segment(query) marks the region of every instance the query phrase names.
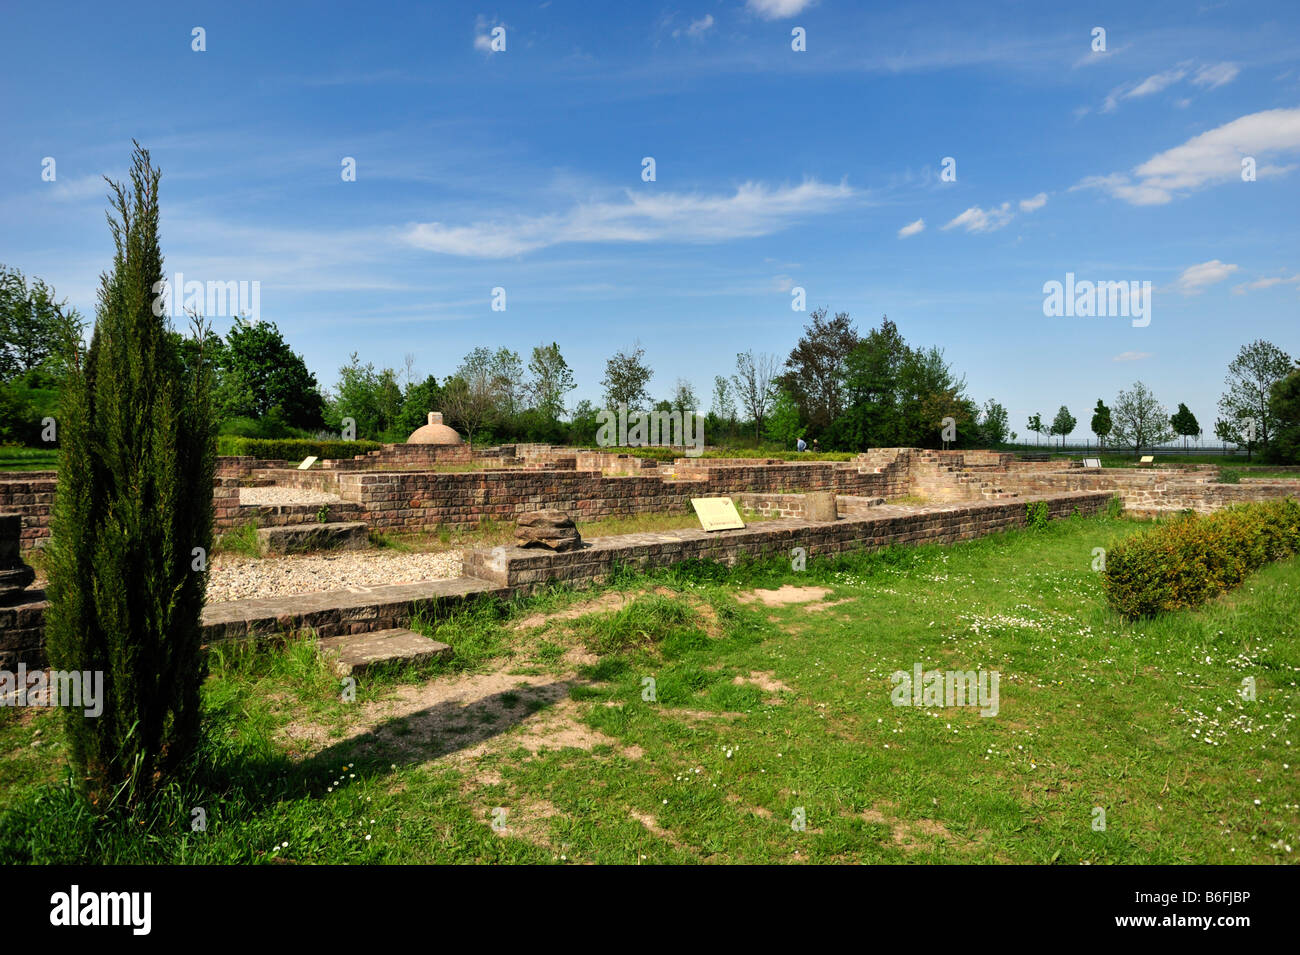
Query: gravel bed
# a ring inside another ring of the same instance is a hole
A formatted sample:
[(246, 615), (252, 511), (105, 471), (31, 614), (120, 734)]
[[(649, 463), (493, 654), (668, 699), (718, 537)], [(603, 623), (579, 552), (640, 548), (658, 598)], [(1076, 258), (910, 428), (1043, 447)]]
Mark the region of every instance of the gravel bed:
[(273, 487), (252, 487), (240, 488), (240, 505), (283, 505), (336, 503), (342, 500), (339, 496), (318, 490), (271, 486)]
[(233, 555), (219, 555), (212, 561), (207, 595), (210, 603), (258, 597), (282, 596), (348, 588), (455, 578), (462, 574), (462, 556), (460, 551), (427, 553), (374, 552), (370, 551), (278, 557), (257, 559)]

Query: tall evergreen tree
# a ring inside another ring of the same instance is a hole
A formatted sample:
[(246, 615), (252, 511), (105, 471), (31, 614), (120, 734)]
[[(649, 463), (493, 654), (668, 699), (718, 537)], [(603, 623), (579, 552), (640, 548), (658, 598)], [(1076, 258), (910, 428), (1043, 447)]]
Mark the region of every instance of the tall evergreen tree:
[(160, 777), (193, 754), (199, 738), (199, 697), (204, 668), (199, 639), (212, 538), (215, 443), (211, 364), (200, 352), (185, 368), (166, 318), (153, 312), (154, 287), (164, 276), (158, 236), (158, 172), (146, 151), (136, 143), (129, 183), (110, 183), (110, 226), (116, 248), (112, 270), (102, 276), (95, 324), (88, 350), (70, 325), (63, 336), (68, 373), (61, 398), (59, 487), (52, 510), (46, 643), (53, 669), (104, 673), (103, 714), (92, 718), (76, 707), (65, 710), (71, 762), (87, 793), (102, 803), (119, 797), (130, 803), (146, 794)]
[(1113, 423), (1110, 409), (1104, 403), (1099, 397), (1090, 424), (1091, 430), (1099, 438), (1099, 447), (1104, 446), (1107, 437), (1113, 429)]

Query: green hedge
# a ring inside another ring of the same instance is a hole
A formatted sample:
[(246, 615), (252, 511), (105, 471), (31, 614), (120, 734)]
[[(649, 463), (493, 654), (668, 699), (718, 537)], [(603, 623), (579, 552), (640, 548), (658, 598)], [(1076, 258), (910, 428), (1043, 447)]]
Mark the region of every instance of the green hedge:
[(1105, 555), (1104, 586), (1109, 605), (1128, 618), (1137, 618), (1199, 604), (1241, 583), (1247, 575), (1266, 563), (1300, 551), (1300, 502), (1289, 499), (1236, 505), (1208, 516), (1189, 515), (1126, 539)]
[(355, 441), (299, 439), (259, 439), (226, 435), (218, 437), (218, 454), (228, 456), (250, 456), (262, 459), (282, 459), (288, 461), (298, 461), (313, 454), (319, 458), (344, 459), (379, 449), (383, 446), (378, 442), (359, 440)]

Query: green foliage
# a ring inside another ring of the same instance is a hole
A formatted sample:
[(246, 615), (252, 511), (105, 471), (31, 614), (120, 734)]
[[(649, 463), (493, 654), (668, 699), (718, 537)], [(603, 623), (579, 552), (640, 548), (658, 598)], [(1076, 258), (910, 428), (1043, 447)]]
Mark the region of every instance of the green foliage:
[(1046, 501), (1037, 501), (1026, 504), (1026, 523), (1029, 528), (1039, 530), (1046, 528), (1049, 522), (1049, 509)]
[(647, 386), (654, 372), (645, 362), (645, 349), (637, 343), (631, 351), (619, 350), (607, 361), (605, 373), (602, 383), (606, 407), (617, 412), (619, 405), (626, 405), (629, 411), (641, 409), (649, 400)]
[(1175, 433), (1183, 438), (1194, 437), (1200, 433), (1201, 429), (1195, 416), (1185, 404), (1180, 402), (1176, 412), (1171, 416), (1170, 423)]
[(336, 431), (343, 431), (343, 418), (351, 418), (355, 423), (355, 438), (374, 440), (398, 440), (393, 435), (399, 414), (403, 407), (403, 397), (394, 369), (388, 368), (377, 371), (373, 363), (361, 364), (355, 351), (350, 357), (349, 364), (341, 368), (333, 399), (327, 406), (325, 416), (327, 426)]
[(219, 354), (222, 374), (219, 389), (219, 401), (222, 417), (246, 417), (262, 419), (273, 415), (289, 428), (316, 429), (323, 425), (324, 402), (315, 377), (307, 368), (302, 357), (292, 350), (275, 324), (269, 321), (251, 322), (237, 317)]
[[(1268, 448), (1280, 424), (1271, 405), (1272, 388), (1296, 369), (1289, 355), (1268, 341), (1257, 340), (1242, 347), (1228, 368), (1224, 392), (1219, 401), (1219, 409), (1222, 414), (1221, 425), (1225, 439), (1241, 445), (1256, 444)], [(1255, 421), (1255, 439), (1249, 442), (1245, 422), (1247, 418)]]
[(1130, 391), (1120, 391), (1112, 413), (1112, 430), (1117, 443), (1131, 447), (1137, 455), (1144, 449), (1159, 445), (1171, 439), (1174, 433), (1169, 423), (1170, 418), (1166, 409), (1142, 382), (1138, 380)]
[(767, 422), (767, 435), (784, 449), (792, 448), (803, 430), (799, 415), (799, 409), (792, 396), (783, 388), (777, 391)]
[(1108, 498), (1106, 512), (1107, 517), (1114, 519), (1122, 516), (1124, 511), (1124, 503), (1122, 498), (1117, 495)]
[(304, 439), (259, 439), (223, 435), (218, 440), (219, 454), (226, 456), (250, 456), (261, 459), (276, 459), (290, 461), (297, 461), (312, 455), (325, 459), (346, 459), (380, 449), (382, 445), (376, 442)]
[(1217, 483), (1224, 484), (1236, 484), (1240, 483), (1242, 472), (1238, 469), (1220, 467), (1218, 472)]
[(1300, 370), (1295, 370), (1283, 379), (1274, 383), (1270, 393), (1270, 410), (1276, 422), (1276, 431), (1267, 453), (1268, 459), (1274, 463), (1293, 464), (1300, 463)]
[(22, 272), (0, 264), (0, 382), (43, 368), (57, 377), (61, 374), (56, 347), (65, 322), (71, 322), (80, 326), (80, 319), (75, 310), (65, 315), (66, 301), (57, 300), (54, 290), (42, 280), (36, 278), (29, 284)]
[[(938, 348), (914, 348), (907, 345), (893, 323), (885, 317), (880, 327), (856, 342), (843, 360), (842, 390), (835, 392), (836, 400), (844, 402), (844, 411), (835, 419), (827, 435), (829, 446), (849, 450), (895, 446), (938, 447), (943, 419), (951, 416), (957, 424), (957, 444), (968, 446), (979, 442), (981, 433), (976, 423), (979, 409), (965, 394), (965, 380), (955, 375)], [(781, 378), (788, 383), (790, 374)]]
[(1090, 424), (1091, 431), (1097, 436), (1099, 443), (1103, 444), (1113, 428), (1113, 422), (1110, 410), (1099, 397)]
[(1050, 434), (1061, 437), (1062, 448), (1064, 444), (1064, 437), (1072, 433), (1077, 424), (1077, 419), (1071, 414), (1066, 405), (1061, 405), (1051, 425)]
[(393, 427), (401, 435), (403, 440), (412, 432), (426, 424), (428, 413), (443, 410), (443, 391), (434, 376), (430, 375), (424, 381), (408, 385), (402, 400), (401, 408)]
[(987, 399), (983, 407), (979, 426), (979, 430), (982, 442), (991, 447), (996, 447), (1001, 445), (1005, 442), (1009, 428), (1009, 415), (1007, 409), (999, 402), (993, 399)]
[(80, 785), (102, 805), (135, 802), (191, 757), (199, 740), (199, 694), (204, 672), (201, 619), (207, 581), (206, 561), (195, 570), (193, 549), (211, 553), (215, 431), (212, 367), (201, 352), (187, 375), (164, 318), (153, 314), (153, 288), (164, 274), (157, 234), (159, 174), (137, 143), (129, 185), (113, 183), (111, 227), (116, 249), (112, 271), (103, 275), (94, 331), (87, 351), (71, 322), (60, 330), (68, 371), (60, 404), (60, 486), (52, 508), (46, 644), (53, 669), (103, 672), (105, 707), (97, 718), (72, 707), (64, 711), (71, 760)]
[(532, 376), (528, 390), (535, 410), (545, 418), (556, 422), (565, 414), (566, 395), (577, 386), (572, 372), (560, 351), (557, 343), (553, 342), (549, 345), (534, 346), (528, 368)]
[(1208, 516), (1185, 516), (1123, 541), (1107, 552), (1103, 586), (1110, 606), (1127, 618), (1139, 618), (1199, 604), (1240, 584), (1248, 574), (1269, 562), (1294, 554), (1300, 546), (1300, 503), (1291, 499), (1237, 505)]

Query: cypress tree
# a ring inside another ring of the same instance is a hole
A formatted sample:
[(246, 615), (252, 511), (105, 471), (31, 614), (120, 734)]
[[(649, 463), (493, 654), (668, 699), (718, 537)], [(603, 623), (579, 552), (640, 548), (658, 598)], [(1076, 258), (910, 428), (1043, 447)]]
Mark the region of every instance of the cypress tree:
[[(215, 444), (211, 359), (199, 344), (198, 357), (185, 372), (169, 318), (153, 307), (164, 274), (158, 235), (158, 172), (137, 142), (128, 184), (110, 182), (109, 223), (116, 249), (112, 271), (102, 275), (94, 328), (88, 349), (70, 326), (65, 343), (69, 374), (62, 393), (59, 424), (59, 484), (52, 509), (46, 641), (50, 664), (54, 669), (104, 672), (103, 714), (88, 718), (79, 707), (64, 710), (72, 765), (85, 790), (95, 801), (134, 803), (152, 790), (162, 776), (193, 755), (199, 738), (199, 694), (206, 667), (201, 651), (201, 618), (212, 539)], [(198, 342), (207, 337), (196, 315)]]

